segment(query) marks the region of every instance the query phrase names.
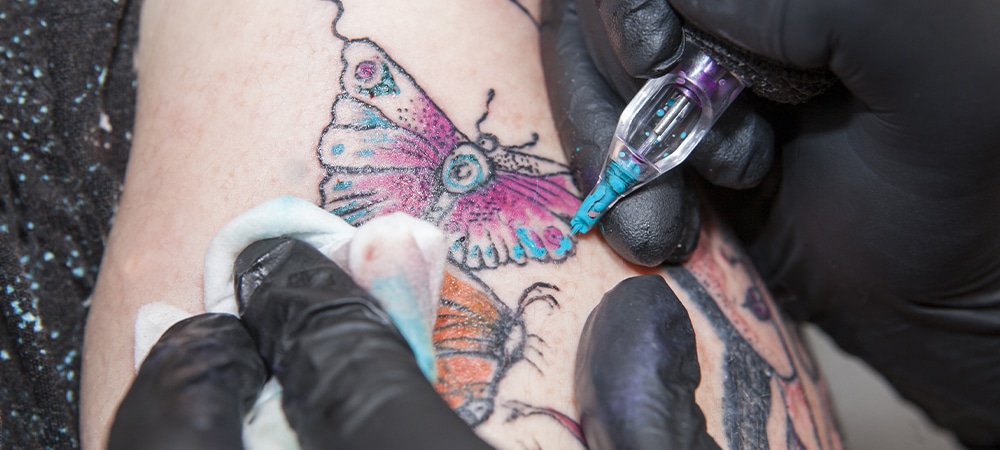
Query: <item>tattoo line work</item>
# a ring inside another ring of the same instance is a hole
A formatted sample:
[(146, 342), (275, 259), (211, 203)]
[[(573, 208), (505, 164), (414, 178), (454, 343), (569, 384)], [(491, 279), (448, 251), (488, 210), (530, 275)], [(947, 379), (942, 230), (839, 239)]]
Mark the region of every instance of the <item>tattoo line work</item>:
[(341, 91), (332, 108), (333, 120), (323, 133), (317, 152), (326, 175), (320, 187), (322, 206), (357, 226), (373, 216), (399, 211), (439, 224), (451, 244), (450, 260), (466, 269), (492, 268), (511, 262), (523, 264), (529, 260), (561, 261), (574, 252), (574, 238), (570, 236), (568, 223), (578, 205), (567, 166), (521, 151), (534, 145), (537, 137), (522, 145), (504, 146), (495, 135), (478, 130), (488, 115), (493, 92), (488, 93), (485, 113), (477, 122), (477, 139), (468, 139), (400, 66), (375, 44), (367, 39), (346, 40), (342, 55)]
[[(438, 376), (435, 388), (462, 419), (472, 426), (480, 425), (494, 413), (498, 384), (512, 366), (523, 360), (542, 372), (526, 354), (529, 350), (542, 357), (538, 347), (545, 341), (526, 330), (522, 315), (528, 306), (540, 301), (556, 309), (559, 305), (552, 294), (558, 287), (538, 282), (525, 289), (513, 310), (472, 273), (477, 270), (499, 267), (508, 263), (559, 262), (575, 253), (575, 240), (569, 234), (569, 221), (579, 205), (567, 166), (526, 152), (538, 142), (537, 134), (521, 145), (504, 145), (496, 135), (481, 130), (496, 92), (487, 91), (484, 114), (476, 121), (475, 140), (460, 131), (419, 85), (381, 47), (368, 39), (351, 39), (340, 34), (336, 26), (345, 9), (339, 0), (333, 0), (339, 10), (333, 24), (333, 35), (344, 42), (341, 54), (340, 92), (331, 108), (332, 120), (323, 132), (316, 152), (326, 175), (320, 185), (321, 206), (356, 226), (375, 216), (400, 211), (438, 224), (451, 244), (433, 338), (437, 354)], [(518, 401), (505, 408), (517, 411), (543, 411), (580, 439), (579, 426), (573, 419), (550, 408), (537, 408)], [(509, 0), (537, 26), (537, 22), (518, 0)], [(539, 412), (511, 414), (507, 421)]]
[(544, 283), (536, 283), (524, 290), (514, 312), (486, 288), (475, 286), (481, 283), (470, 275), (468, 281), (462, 280), (450, 272), (446, 272), (442, 288), (441, 304), (433, 334), (437, 355), (439, 379), (435, 387), (457, 414), (472, 426), (480, 424), (492, 414), (498, 382), (511, 366), (523, 360), (535, 366), (524, 354), (527, 349), (538, 350), (531, 345), (532, 340), (544, 344), (539, 336), (527, 333), (521, 317), (526, 307), (538, 301), (544, 302), (551, 307), (558, 307), (558, 302), (549, 292), (558, 291), (557, 287)]
[[(765, 449), (774, 444), (790, 449), (811, 448), (842, 448), (839, 435), (832, 423), (832, 407), (826, 400), (826, 388), (814, 363), (798, 341), (801, 337), (789, 333), (765, 290), (760, 287), (754, 272), (739, 254), (731, 250), (733, 244), (720, 233), (715, 233), (716, 244), (700, 244), (685, 267), (668, 267), (664, 270), (689, 294), (723, 340), (725, 351), (723, 370), (726, 374), (723, 399), (724, 413), (723, 428), (730, 448)], [(726, 289), (731, 281), (722, 276), (721, 270), (744, 273), (750, 280), (739, 297), (728, 296)], [(781, 420), (785, 425), (784, 442), (769, 443), (767, 424), (772, 419)], [(705, 227), (715, 227), (714, 221), (706, 221)], [(709, 239), (703, 234), (701, 242), (706, 243)], [(777, 409), (772, 404), (773, 400), (779, 402)], [(771, 418), (773, 409), (779, 416)], [(809, 387), (813, 389), (814, 395), (808, 394)]]

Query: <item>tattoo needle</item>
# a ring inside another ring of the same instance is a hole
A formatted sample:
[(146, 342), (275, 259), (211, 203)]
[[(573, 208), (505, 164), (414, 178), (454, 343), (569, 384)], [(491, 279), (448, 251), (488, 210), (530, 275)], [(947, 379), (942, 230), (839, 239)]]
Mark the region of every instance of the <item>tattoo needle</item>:
[(680, 61), (672, 71), (661, 77), (649, 80), (626, 107), (620, 118), (602, 170), (595, 187), (585, 199), (571, 221), (572, 234), (586, 233), (618, 200), (682, 163), (744, 87), (736, 77), (716, 63), (696, 45), (686, 44)]

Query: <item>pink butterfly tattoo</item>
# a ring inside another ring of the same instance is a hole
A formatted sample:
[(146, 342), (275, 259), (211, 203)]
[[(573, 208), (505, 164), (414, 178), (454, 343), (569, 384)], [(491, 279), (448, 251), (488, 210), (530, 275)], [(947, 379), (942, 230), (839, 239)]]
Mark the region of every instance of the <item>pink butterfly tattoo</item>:
[(561, 261), (575, 250), (568, 223), (580, 202), (574, 194), (568, 168), (560, 163), (523, 152), (537, 142), (537, 134), (530, 142), (515, 146), (503, 146), (495, 135), (478, 130), (487, 117), (493, 92), (488, 93), (485, 113), (477, 122), (477, 138), (472, 140), (462, 133), (406, 72), (377, 45), (366, 39), (346, 40), (342, 53), (341, 92), (332, 107), (333, 120), (323, 132), (317, 154), (327, 174), (320, 186), (323, 207), (356, 226), (377, 215), (401, 211), (440, 225), (451, 243), (450, 259), (469, 270), (512, 263), (524, 264), (528, 260)]

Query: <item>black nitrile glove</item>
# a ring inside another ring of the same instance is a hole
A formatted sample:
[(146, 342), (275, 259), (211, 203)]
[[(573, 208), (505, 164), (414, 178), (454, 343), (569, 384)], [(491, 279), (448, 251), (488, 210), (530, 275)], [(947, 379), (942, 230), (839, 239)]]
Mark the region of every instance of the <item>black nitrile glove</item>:
[[(680, 21), (665, 1), (631, 0), (556, 0), (543, 3), (542, 56), (552, 111), (561, 140), (579, 189), (585, 196), (594, 187), (604, 162), (619, 117), (625, 105), (646, 81), (637, 78), (650, 78), (665, 74), (679, 54), (683, 37)], [(683, 170), (673, 170), (619, 201), (598, 223), (607, 243), (629, 262), (649, 266), (686, 260), (696, 243), (700, 225), (698, 200), (686, 185)], [(744, 94), (725, 112), (686, 162), (712, 183), (731, 188), (745, 188), (758, 185), (773, 163), (773, 136), (770, 126), (749, 107), (753, 96)]]
[[(923, 407), (934, 421), (954, 431), (964, 444), (975, 447), (1000, 447), (1000, 248), (1000, 108), (1000, 26), (1000, 3), (984, 0), (953, 3), (924, 0), (904, 2), (880, 0), (862, 2), (834, 0), (791, 2), (780, 0), (670, 0), (670, 6), (696, 27), (757, 53), (802, 68), (828, 67), (840, 80), (840, 87), (802, 106), (777, 111), (772, 120), (780, 150), (781, 176), (778, 195), (749, 249), (756, 264), (788, 311), (821, 324), (842, 346), (880, 370), (901, 394)], [(582, 115), (573, 111), (603, 111), (608, 102), (587, 101), (599, 95), (566, 94), (549, 62), (549, 83), (554, 105), (570, 105), (565, 114), (555, 110), (560, 129), (569, 129)], [(624, 40), (619, 54), (654, 55), (646, 47), (660, 45), (655, 38)], [(660, 1), (605, 1), (602, 8), (636, 5), (636, 11), (667, 7)], [(586, 82), (592, 78), (566, 68), (563, 84)], [(554, 55), (575, 55), (573, 39), (563, 38)], [(663, 208), (663, 202), (636, 197), (637, 209)], [(615, 33), (593, 33), (589, 39), (615, 43)], [(672, 242), (674, 238), (665, 232), (640, 238)], [(578, 170), (596, 174), (597, 161)], [(614, 23), (628, 23), (619, 16), (604, 14)], [(676, 29), (666, 26), (661, 33), (674, 36)], [(610, 130), (611, 120), (599, 119)]]
[(701, 379), (693, 329), (684, 306), (660, 276), (648, 275), (627, 279), (606, 294), (601, 302), (589, 316), (582, 334), (576, 361), (575, 393), (582, 427), (590, 450), (629, 449), (719, 449), (718, 445), (707, 433), (704, 414), (695, 402), (695, 391)]
[(283, 409), (303, 448), (372, 449), (490, 449), (447, 406), (421, 372), (409, 347), (378, 303), (333, 262), (307, 244), (289, 239), (271, 239), (251, 244), (236, 261), (236, 287), (243, 319), (257, 343), (261, 354), (283, 386)]
[(1000, 447), (1000, 126), (1000, 26), (1000, 3), (992, 1), (941, 2), (928, 0), (858, 2), (835, 0), (792, 2), (773, 0), (670, 1), (676, 10), (699, 27), (760, 54), (800, 67), (828, 66), (844, 87), (788, 112), (777, 131), (783, 142), (781, 187), (762, 233), (749, 249), (759, 269), (784, 301), (821, 325), (845, 348), (880, 370), (904, 396), (924, 407), (933, 420), (954, 431), (966, 446)]
[(203, 314), (179, 322), (169, 329), (151, 350), (126, 396), (119, 407), (109, 438), (109, 450), (162, 449), (166, 450), (183, 449), (242, 449), (242, 417), (252, 406), (266, 379), (267, 372), (254, 344), (240, 320), (229, 314)]

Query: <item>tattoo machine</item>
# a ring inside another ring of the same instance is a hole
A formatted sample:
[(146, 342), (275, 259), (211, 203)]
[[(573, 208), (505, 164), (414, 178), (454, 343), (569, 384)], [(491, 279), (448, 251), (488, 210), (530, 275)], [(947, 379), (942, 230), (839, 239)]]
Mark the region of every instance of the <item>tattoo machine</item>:
[(621, 115), (605, 162), (595, 187), (586, 198), (571, 221), (572, 234), (586, 233), (618, 200), (682, 163), (741, 91), (745, 85), (731, 73), (717, 63), (696, 45), (685, 43), (679, 62), (673, 70), (665, 75), (648, 81), (628, 104)]

